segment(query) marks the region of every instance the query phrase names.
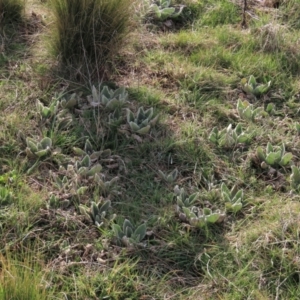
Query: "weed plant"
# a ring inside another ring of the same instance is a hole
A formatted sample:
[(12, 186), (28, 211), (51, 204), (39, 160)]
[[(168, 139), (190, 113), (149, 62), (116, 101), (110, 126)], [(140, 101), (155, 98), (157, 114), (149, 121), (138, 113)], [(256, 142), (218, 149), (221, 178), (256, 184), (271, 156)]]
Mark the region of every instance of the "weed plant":
[(54, 21), (51, 32), (51, 49), (55, 55), (60, 57), (61, 61), (66, 65), (77, 69), (85, 75), (90, 76), (102, 73), (108, 64), (121, 49), (130, 30), (132, 22), (131, 18), (132, 8), (134, 0), (53, 0), (51, 1), (54, 17)]

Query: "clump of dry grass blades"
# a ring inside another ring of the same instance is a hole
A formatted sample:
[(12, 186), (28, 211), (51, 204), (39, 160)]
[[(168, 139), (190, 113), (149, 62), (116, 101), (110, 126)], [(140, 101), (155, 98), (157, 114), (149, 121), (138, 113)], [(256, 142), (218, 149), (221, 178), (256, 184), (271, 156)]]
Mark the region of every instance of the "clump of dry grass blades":
[(0, 0), (0, 25), (6, 23), (17, 21), (20, 21), (22, 17), (22, 12), (24, 8), (24, 1), (20, 0)]
[(75, 68), (90, 78), (96, 74), (99, 76), (105, 69), (107, 65), (120, 50), (123, 46), (126, 38), (131, 29), (132, 21), (133, 4), (136, 0), (52, 0), (51, 2), (54, 15), (54, 21), (51, 33), (51, 48), (56, 56), (58, 56), (63, 64)]

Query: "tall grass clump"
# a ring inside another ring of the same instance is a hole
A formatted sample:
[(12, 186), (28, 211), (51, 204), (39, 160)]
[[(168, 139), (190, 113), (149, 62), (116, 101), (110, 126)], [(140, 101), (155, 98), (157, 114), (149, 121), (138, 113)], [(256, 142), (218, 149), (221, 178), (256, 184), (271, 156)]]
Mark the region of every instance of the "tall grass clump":
[(26, 255), (21, 259), (16, 258), (9, 254), (5, 257), (0, 254), (0, 300), (8, 300), (12, 299), (17, 300), (43, 300), (47, 299), (46, 291), (42, 284), (41, 270), (40, 266), (34, 257), (30, 255)]
[(22, 17), (22, 13), (24, 9), (24, 0), (0, 0), (0, 26), (4, 24), (5, 23), (9, 23), (13, 22), (20, 21)]
[(54, 16), (54, 21), (51, 36), (51, 48), (56, 56), (59, 56), (61, 62), (66, 65), (81, 71), (86, 75), (93, 75), (98, 74), (104, 71), (107, 65), (121, 49), (130, 30), (132, 22), (133, 4), (135, 0), (51, 0)]

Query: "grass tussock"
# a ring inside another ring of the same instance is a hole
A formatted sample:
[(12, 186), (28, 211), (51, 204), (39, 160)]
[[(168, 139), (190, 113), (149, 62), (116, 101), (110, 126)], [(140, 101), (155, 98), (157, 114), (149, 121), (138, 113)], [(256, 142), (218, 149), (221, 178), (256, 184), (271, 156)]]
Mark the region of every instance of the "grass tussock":
[(40, 266), (33, 257), (29, 255), (25, 255), (24, 259), (19, 259), (10, 255), (6, 256), (0, 255), (0, 263), (1, 267), (0, 274), (0, 299), (3, 300), (15, 299), (30, 300), (41, 300), (48, 299), (45, 289), (43, 285)]
[(17, 21), (20, 21), (22, 17), (22, 13), (24, 9), (24, 1), (20, 0), (0, 0), (0, 24), (9, 23)]
[(62, 62), (67, 65), (84, 70), (91, 74), (102, 71), (107, 64), (121, 49), (130, 30), (132, 6), (134, 0), (88, 0), (84, 1), (80, 0), (51, 0), (54, 16), (54, 22), (51, 33), (52, 49), (55, 55), (59, 56)]

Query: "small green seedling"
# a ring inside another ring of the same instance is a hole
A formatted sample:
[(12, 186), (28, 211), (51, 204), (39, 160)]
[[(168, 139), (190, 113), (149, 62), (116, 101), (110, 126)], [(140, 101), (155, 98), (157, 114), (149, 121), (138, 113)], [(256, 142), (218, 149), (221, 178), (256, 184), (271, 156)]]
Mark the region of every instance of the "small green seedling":
[(258, 108), (254, 109), (252, 104), (250, 104), (247, 100), (243, 101), (240, 99), (238, 99), (237, 106), (237, 110), (239, 115), (241, 119), (248, 121), (254, 122), (257, 115), (264, 110), (260, 107), (256, 107)]
[(222, 183), (221, 188), (221, 195), (225, 203), (226, 210), (230, 212), (236, 213), (242, 209), (243, 205), (243, 190), (239, 190), (237, 191), (235, 185), (230, 191), (228, 188), (224, 183)]
[(28, 157), (35, 157), (42, 158), (50, 155), (52, 151), (52, 142), (51, 138), (46, 137), (44, 138), (39, 142), (27, 136), (26, 141), (27, 146), (26, 151), (26, 155), (27, 153)]
[(182, 4), (179, 8), (180, 9), (176, 11), (176, 8), (171, 6), (171, 0), (160, 0), (150, 6), (150, 14), (153, 15), (154, 19), (158, 20), (159, 21), (164, 21), (168, 19), (174, 19), (180, 16), (184, 7)]
[(119, 190), (117, 185), (116, 184), (119, 179), (117, 176), (113, 178), (109, 181), (104, 181), (104, 177), (99, 174), (95, 174), (94, 179), (95, 182), (102, 196), (107, 197), (111, 194), (112, 195), (118, 194), (118, 192)]
[(94, 150), (92, 145), (88, 139), (87, 139), (85, 143), (84, 149), (79, 148), (77, 147), (73, 147), (73, 151), (75, 154), (76, 155), (80, 156), (84, 156), (88, 155), (90, 159), (92, 162), (97, 160), (100, 158), (107, 158), (111, 156), (111, 151), (112, 150), (108, 149), (101, 151), (96, 151)]
[(64, 98), (63, 97), (59, 103), (59, 106), (63, 109), (69, 109), (73, 108), (79, 104), (80, 102), (80, 95), (74, 93), (70, 95), (66, 95)]
[(101, 90), (101, 91), (94, 86), (92, 88), (92, 95), (88, 96), (87, 99), (91, 107), (102, 107), (110, 111), (114, 111), (115, 109), (119, 109), (124, 106), (127, 100), (128, 96), (128, 94), (124, 87), (121, 87), (114, 91), (106, 86), (104, 86)]
[(108, 115), (108, 119), (107, 124), (111, 127), (119, 127), (121, 125), (123, 118), (120, 110), (119, 109), (115, 109), (114, 112), (113, 112)]
[(136, 117), (133, 112), (129, 109), (127, 109), (127, 121), (129, 125), (132, 132), (140, 134), (147, 134), (150, 130), (151, 126), (155, 125), (158, 119), (158, 115), (155, 117), (153, 117), (153, 108), (149, 108), (148, 110), (144, 110), (144, 109), (145, 108), (141, 107), (137, 110)]
[(280, 166), (285, 167), (289, 165), (293, 157), (292, 153), (286, 153), (285, 150), (285, 145), (283, 144), (280, 146), (272, 146), (270, 142), (268, 142), (267, 146), (265, 151), (259, 146), (256, 151), (256, 154), (258, 158), (262, 161), (262, 165), (261, 163), (262, 168), (267, 168), (268, 166), (275, 167)]
[(93, 201), (92, 200), (91, 205), (90, 209), (89, 209), (83, 205), (80, 205), (79, 208), (80, 212), (84, 215), (91, 218), (94, 224), (99, 228), (106, 227), (114, 220), (116, 216), (115, 214), (111, 215), (110, 216), (109, 211), (111, 208), (111, 201), (109, 200), (105, 200), (107, 201), (101, 202), (101, 201), (97, 203)]
[(80, 175), (84, 177), (93, 177), (97, 174), (102, 170), (102, 166), (100, 164), (92, 165), (92, 160), (90, 156), (89, 155), (85, 155), (81, 160), (75, 162), (74, 169), (76, 173), (76, 174)]
[(2, 206), (10, 204), (13, 199), (13, 195), (12, 192), (9, 191), (8, 188), (1, 186), (0, 187), (0, 206)]
[(246, 144), (250, 142), (252, 138), (252, 135), (244, 132), (242, 129), (241, 123), (236, 125), (235, 129), (232, 129), (232, 124), (220, 131), (215, 127), (214, 127), (209, 136), (209, 140), (213, 143), (219, 146), (224, 147), (230, 148), (242, 143)]
[(75, 171), (73, 166), (72, 165), (68, 165), (67, 169), (66, 169), (61, 166), (59, 170), (59, 173), (63, 175), (59, 177), (56, 173), (52, 172), (50, 174), (53, 179), (53, 182), (59, 192), (65, 195), (76, 196), (80, 196), (84, 194), (88, 189), (88, 186), (84, 186), (82, 185), (83, 183), (80, 176), (77, 175)]
[(178, 212), (182, 211), (183, 207), (188, 207), (186, 208), (192, 207), (193, 204), (198, 200), (199, 194), (200, 193), (194, 193), (188, 196), (184, 188), (179, 189), (178, 185), (177, 184), (174, 188), (174, 193), (176, 197), (177, 201), (177, 212)]
[(45, 106), (38, 100), (37, 99), (36, 104), (37, 111), (41, 119), (48, 119), (52, 117), (57, 113), (58, 107), (58, 103), (57, 101), (53, 101), (49, 107)]
[(226, 215), (220, 212), (222, 211), (218, 210), (217, 209), (214, 213), (210, 208), (205, 208), (201, 209), (194, 206), (194, 207), (189, 208), (187, 207), (183, 207), (183, 212), (179, 214), (179, 217), (182, 221), (187, 222), (192, 226), (194, 226), (200, 228), (206, 227), (209, 224), (219, 223), (223, 221), (224, 220)]
[(176, 180), (178, 176), (178, 171), (179, 170), (175, 169), (173, 171), (168, 174), (166, 174), (160, 170), (158, 171), (161, 178), (168, 183), (172, 183), (172, 182), (176, 181)]
[(117, 242), (120, 246), (122, 245), (126, 247), (131, 247), (137, 245), (141, 245), (141, 241), (145, 238), (146, 234), (146, 224), (144, 223), (137, 227), (134, 227), (131, 222), (127, 219), (126, 220), (125, 218), (122, 229), (118, 224), (113, 224), (112, 227), (113, 232)]
[(252, 75), (250, 75), (248, 82), (245, 77), (241, 80), (242, 88), (247, 94), (253, 95), (257, 97), (258, 96), (260, 96), (268, 92), (270, 88), (271, 84), (271, 81), (270, 81), (266, 84), (258, 84), (254, 76)]
[(292, 168), (292, 173), (290, 177), (291, 188), (297, 192), (299, 192), (300, 190), (300, 169), (297, 167), (293, 165), (291, 168)]
[(272, 103), (268, 103), (267, 108), (266, 106), (266, 111), (269, 115), (273, 115), (275, 112), (275, 105)]

